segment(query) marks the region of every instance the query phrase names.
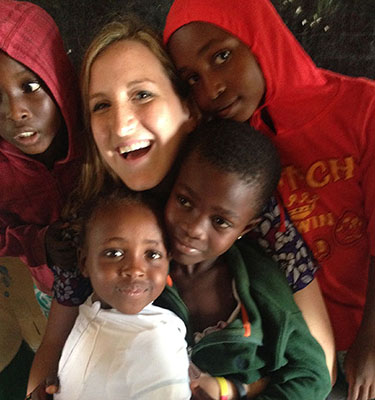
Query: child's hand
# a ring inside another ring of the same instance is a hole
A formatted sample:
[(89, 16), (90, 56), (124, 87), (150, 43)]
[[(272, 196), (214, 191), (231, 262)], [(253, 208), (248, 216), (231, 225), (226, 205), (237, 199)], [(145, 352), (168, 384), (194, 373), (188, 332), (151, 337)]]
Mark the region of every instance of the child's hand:
[(26, 400), (52, 400), (53, 398), (53, 394), (57, 393), (59, 388), (59, 384), (57, 376), (53, 378), (47, 378), (46, 381), (37, 386), (37, 388), (31, 393), (26, 397)]
[(210, 396), (202, 389), (198, 386), (192, 390), (192, 395), (191, 400), (215, 400)]
[(375, 339), (371, 331), (369, 335), (362, 334), (360, 333), (349, 350), (346, 356), (344, 365), (346, 378), (349, 385), (348, 396), (348, 400), (366, 400), (375, 398)]
[(69, 233), (69, 224), (61, 221), (57, 221), (50, 225), (47, 230), (45, 236), (45, 245), (48, 263), (50, 266), (55, 265), (64, 269), (72, 269), (76, 267), (77, 263), (77, 258), (75, 237)]

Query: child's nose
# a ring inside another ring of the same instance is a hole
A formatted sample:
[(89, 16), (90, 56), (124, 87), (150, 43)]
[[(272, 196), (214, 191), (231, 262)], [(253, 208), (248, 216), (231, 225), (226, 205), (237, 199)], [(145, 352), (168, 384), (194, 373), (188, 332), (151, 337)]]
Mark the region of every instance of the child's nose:
[(191, 216), (191, 217), (187, 223), (186, 221), (185, 227), (185, 231), (188, 237), (192, 239), (199, 240), (203, 240), (205, 236), (207, 227), (206, 228), (205, 218), (200, 216)]
[(19, 121), (26, 120), (30, 115), (30, 111), (27, 106), (25, 102), (18, 98), (14, 97), (10, 97), (8, 101), (8, 112), (7, 114), (8, 118), (16, 122)]
[(121, 265), (120, 270), (121, 275), (131, 278), (140, 278), (144, 276), (145, 274), (144, 263), (140, 260), (133, 258), (129, 260), (128, 260)]
[(203, 89), (206, 93), (207, 97), (211, 100), (215, 100), (220, 97), (220, 96), (225, 90), (225, 85), (222, 79), (221, 80), (219, 75), (211, 74), (209, 74), (203, 78), (204, 82), (204, 89)]

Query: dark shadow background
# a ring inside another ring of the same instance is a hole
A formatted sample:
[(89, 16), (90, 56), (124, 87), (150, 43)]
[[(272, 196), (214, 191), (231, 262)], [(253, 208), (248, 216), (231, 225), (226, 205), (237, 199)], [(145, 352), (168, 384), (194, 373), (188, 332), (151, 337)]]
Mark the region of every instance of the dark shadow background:
[[(279, 13), (305, 49), (319, 66), (353, 76), (366, 76), (370, 78), (375, 78), (375, 0), (272, 0)], [(172, 0), (34, 0), (32, 1), (47, 10), (54, 18), (60, 29), (74, 65), (78, 68), (84, 51), (95, 32), (109, 19), (115, 15), (130, 12), (137, 14), (142, 19), (147, 21), (156, 29), (161, 30)]]

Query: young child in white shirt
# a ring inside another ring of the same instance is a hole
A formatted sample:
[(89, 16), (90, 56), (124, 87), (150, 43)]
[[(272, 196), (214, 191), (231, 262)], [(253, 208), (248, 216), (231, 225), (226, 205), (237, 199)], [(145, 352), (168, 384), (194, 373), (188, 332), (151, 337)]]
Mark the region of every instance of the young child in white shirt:
[(115, 193), (96, 199), (84, 219), (79, 259), (83, 274), (90, 278), (94, 292), (80, 308), (76, 322), (63, 350), (59, 365), (60, 390), (53, 398), (60, 400), (151, 399), (165, 399), (188, 400), (191, 395), (189, 386), (188, 369), (189, 364), (185, 339), (186, 329), (184, 323), (171, 311), (151, 304), (163, 291), (168, 277), (169, 257), (163, 228), (162, 213), (144, 196)]

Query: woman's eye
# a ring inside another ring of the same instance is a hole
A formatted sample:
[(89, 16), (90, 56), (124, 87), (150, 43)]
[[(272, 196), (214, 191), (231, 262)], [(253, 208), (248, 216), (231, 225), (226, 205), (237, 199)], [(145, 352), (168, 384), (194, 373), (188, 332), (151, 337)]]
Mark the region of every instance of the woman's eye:
[(124, 254), (122, 250), (114, 249), (104, 250), (104, 256), (110, 258), (115, 258), (122, 257)]
[(96, 112), (104, 109), (109, 107), (109, 103), (103, 102), (98, 103), (94, 104), (92, 108), (92, 112)]
[(153, 97), (153, 94), (151, 92), (143, 90), (136, 93), (135, 98), (137, 100), (147, 100)]
[(232, 226), (228, 221), (221, 217), (217, 216), (215, 217), (213, 217), (212, 221), (215, 226), (220, 228), (221, 229), (225, 229), (230, 227), (231, 226)]
[(41, 88), (41, 84), (39, 82), (35, 81), (33, 82), (28, 82), (23, 84), (22, 87), (24, 92), (27, 93), (31, 93), (36, 91)]
[(177, 195), (177, 199), (178, 203), (184, 207), (190, 208), (192, 205), (190, 201), (183, 196), (179, 195), (178, 197)]
[(146, 257), (149, 259), (153, 260), (157, 260), (162, 258), (162, 254), (160, 252), (153, 250), (148, 250), (146, 253)]
[(215, 54), (214, 59), (215, 64), (222, 64), (226, 62), (229, 58), (231, 54), (232, 53), (228, 50), (223, 50), (225, 51), (221, 51)]

